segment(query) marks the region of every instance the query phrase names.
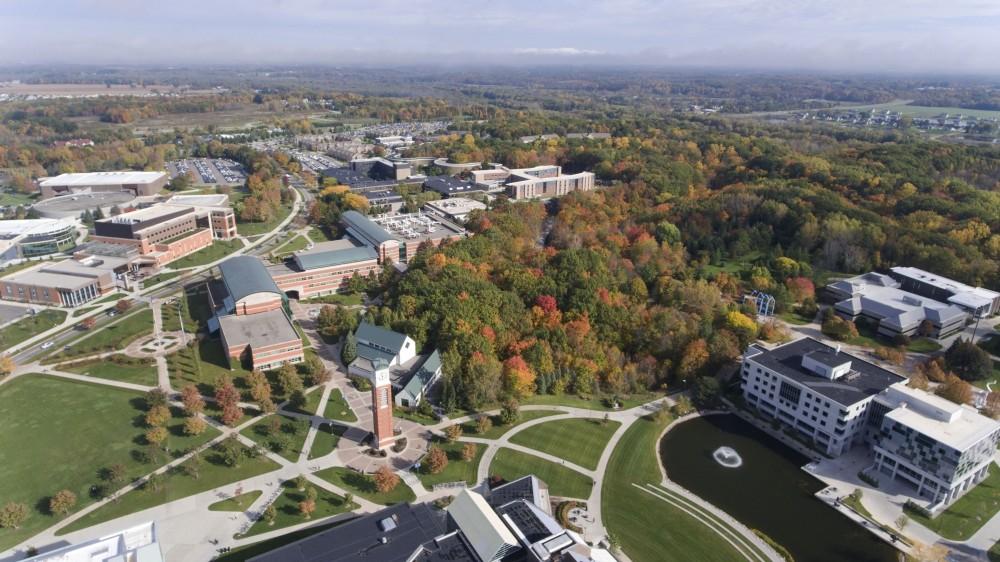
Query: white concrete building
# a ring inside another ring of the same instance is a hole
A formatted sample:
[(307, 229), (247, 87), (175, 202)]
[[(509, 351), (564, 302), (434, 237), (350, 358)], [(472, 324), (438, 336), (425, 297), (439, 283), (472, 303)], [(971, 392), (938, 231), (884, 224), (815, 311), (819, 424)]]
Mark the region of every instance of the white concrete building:
[(877, 394), (894, 384), (904, 381), (903, 377), (810, 338), (804, 338), (769, 350), (754, 344), (745, 352), (741, 373), (741, 386), (746, 403), (814, 441), (829, 456), (838, 456), (865, 440), (867, 407)]
[(929, 336), (940, 338), (948, 336), (964, 329), (968, 316), (963, 309), (957, 306), (903, 290), (899, 282), (887, 275), (871, 272), (847, 279), (836, 281), (827, 286), (826, 290), (839, 300), (834, 306), (834, 311), (852, 321), (864, 317), (878, 324), (878, 333), (891, 338), (899, 334), (909, 336), (919, 335), (923, 322), (930, 322)]
[(745, 352), (741, 373), (741, 386), (746, 404), (798, 432), (829, 456), (837, 457), (857, 445), (870, 446), (874, 459), (868, 473), (875, 478), (887, 476), (912, 486), (913, 497), (928, 502), (933, 513), (939, 511), (971, 489), (986, 477), (1000, 439), (1000, 423), (981, 415), (973, 407), (956, 404), (926, 392), (908, 387), (905, 378), (810, 338), (804, 338), (770, 349), (754, 344)]
[(426, 212), (439, 216), (447, 220), (459, 223), (463, 223), (467, 220), (470, 213), (475, 210), (479, 210), (486, 211), (487, 205), (479, 201), (463, 197), (451, 197), (446, 199), (431, 201), (425, 204), (423, 208)]
[(943, 302), (950, 303), (963, 309), (974, 317), (986, 317), (1000, 313), (1000, 292), (994, 291), (980, 287), (975, 287), (913, 267), (892, 267), (889, 275), (901, 283), (901, 289)]
[(917, 495), (929, 499), (931, 512), (942, 510), (987, 477), (1000, 439), (1000, 423), (984, 416), (968, 405), (959, 405), (937, 396), (898, 383), (877, 396), (872, 408), (870, 424), (880, 429), (873, 446), (875, 457), (872, 476), (887, 476), (910, 484), (916, 491)]
[(166, 562), (157, 540), (154, 522), (149, 522), (117, 533), (75, 545), (71, 545), (26, 559), (24, 562)]

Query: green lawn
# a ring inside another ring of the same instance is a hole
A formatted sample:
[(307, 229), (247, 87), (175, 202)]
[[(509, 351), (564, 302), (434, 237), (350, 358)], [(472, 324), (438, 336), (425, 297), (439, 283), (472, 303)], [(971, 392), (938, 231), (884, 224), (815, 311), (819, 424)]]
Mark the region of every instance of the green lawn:
[(332, 467), (315, 473), (315, 475), (339, 487), (349, 491), (357, 496), (382, 505), (391, 505), (397, 503), (415, 501), (415, 494), (402, 480), (395, 489), (388, 493), (384, 494), (378, 492), (370, 475), (362, 474), (344, 467)]
[(429, 491), (435, 484), (464, 481), (471, 487), (477, 485), (477, 471), (482, 456), (486, 449), (486, 445), (474, 444), (477, 454), (469, 461), (462, 460), (462, 451), (466, 444), (462, 442), (447, 443), (442, 441), (434, 444), (446, 452), (449, 462), (443, 471), (437, 474), (430, 474), (425, 464), (415, 474)]
[(213, 503), (207, 508), (211, 511), (232, 512), (243, 512), (264, 493), (260, 490), (255, 490), (246, 493)]
[(171, 271), (169, 272), (164, 272), (147, 278), (143, 280), (143, 287), (150, 287), (179, 276), (185, 272), (179, 271)]
[(941, 345), (932, 339), (920, 337), (912, 339), (910, 343), (907, 347), (907, 351), (915, 353), (932, 353), (941, 349)]
[(291, 203), (279, 206), (271, 220), (264, 222), (244, 222), (237, 220), (237, 230), (240, 235), (249, 237), (268, 233), (276, 228), (290, 213), (292, 209), (292, 204)]
[(545, 422), (532, 426), (517, 433), (511, 438), (511, 442), (556, 456), (588, 469), (596, 469), (601, 455), (612, 435), (621, 424), (615, 421), (573, 418)]
[(115, 358), (124, 358), (124, 355), (115, 355), (100, 360), (64, 367), (60, 365), (59, 370), (101, 378), (149, 386), (157, 386), (158, 372), (154, 360), (150, 359), (141, 360), (140, 364), (127, 364), (115, 362)]
[(30, 205), (37, 201), (39, 193), (24, 193), (11, 189), (5, 189), (0, 194), (0, 206), (19, 206)]
[(805, 325), (810, 323), (813, 319), (804, 317), (796, 311), (789, 310), (776, 315), (789, 324), (798, 325)]
[(235, 239), (231, 240), (214, 240), (211, 245), (198, 251), (183, 257), (169, 264), (172, 269), (182, 269), (200, 266), (208, 264), (220, 259), (243, 247), (242, 241)]
[[(522, 405), (563, 406), (608, 411), (614, 410), (607, 402), (610, 398), (602, 397), (592, 397), (585, 399), (575, 395), (566, 394), (560, 395), (543, 394), (532, 396), (522, 401)], [(628, 409), (662, 397), (662, 394), (650, 393), (618, 397), (621, 409)]]
[(657, 460), (657, 439), (666, 424), (641, 417), (626, 431), (611, 456), (602, 489), (602, 514), (605, 525), (633, 562), (685, 562), (689, 560), (716, 562), (728, 562), (745, 558), (711, 529), (678, 508), (636, 488), (633, 484), (659, 483), (662, 479)]
[(486, 432), (482, 434), (477, 433), (477, 423), (475, 419), (466, 422), (462, 424), (463, 434), (472, 437), (487, 439), (497, 439), (513, 428), (526, 422), (536, 419), (566, 413), (558, 410), (521, 410), (519, 418), (516, 423), (509, 425), (501, 425), (499, 415), (490, 416), (493, 426)]
[(404, 419), (423, 425), (434, 425), (441, 421), (432, 416), (428, 416), (421, 413), (415, 409), (402, 408), (397, 406), (393, 408), (393, 417)]
[[(0, 528), (0, 549), (7, 549), (58, 521), (47, 513), (46, 499), (57, 490), (69, 489), (77, 495), (79, 508), (91, 503), (90, 487), (102, 483), (98, 472), (118, 462), (126, 466), (128, 478), (136, 478), (153, 470), (158, 464), (141, 464), (133, 455), (143, 448), (142, 393), (30, 373), (0, 386), (0, 428), (0, 499), (28, 503), (31, 513), (24, 525), (16, 531)], [(185, 437), (181, 430), (183, 419), (175, 418), (168, 426), (170, 433), (167, 444), (171, 450), (180, 451), (196, 446), (217, 435), (217, 431), (211, 428), (199, 437)], [(159, 464), (167, 462), (166, 454)]]
[(308, 458), (310, 460), (328, 455), (336, 448), (340, 438), (346, 430), (346, 427), (334, 424), (325, 423), (318, 426), (316, 435), (309, 453)]
[(315, 226), (311, 226), (307, 233), (310, 239), (315, 243), (337, 240), (337, 236), (329, 232), (326, 228), (322, 228)]
[(56, 326), (65, 320), (67, 312), (62, 310), (47, 309), (39, 312), (32, 316), (28, 316), (0, 330), (0, 349), (7, 349)]
[(274, 416), (267, 416), (242, 430), (241, 434), (253, 440), (266, 449), (276, 453), (291, 462), (297, 462), (308, 433), (310, 423), (304, 419), (281, 416), (281, 426), (277, 434), (272, 434), (269, 424)]
[(79, 317), (84, 315), (98, 308), (98, 306), (91, 306), (89, 307), (77, 308), (73, 310), (71, 316), (75, 318), (75, 317)]
[(117, 350), (122, 350), (130, 343), (144, 336), (152, 334), (153, 328), (153, 314), (151, 309), (144, 308), (136, 312), (130, 312), (126, 315), (105, 326), (96, 328), (70, 343), (70, 348), (61, 350), (47, 358), (45, 362), (60, 361), (76, 357)]
[(972, 382), (973, 385), (980, 388), (985, 389), (992, 383), (991, 389), (994, 391), (1000, 390), (1000, 361), (993, 361), (993, 367), (992, 374), (984, 379)]
[(165, 478), (163, 486), (157, 492), (141, 489), (130, 491), (117, 502), (110, 502), (58, 531), (59, 536), (65, 534), (172, 501), (256, 476), (280, 468), (277, 464), (263, 456), (251, 459), (244, 459), (238, 467), (228, 467), (221, 462), (218, 454), (213, 451), (205, 451), (198, 479), (172, 470)]
[[(286, 481), (283, 485), (284, 490), (273, 503), (277, 512), (274, 524), (270, 525), (262, 519), (255, 522), (247, 532), (239, 537), (248, 537), (303, 523), (307, 521), (299, 510), (299, 503), (307, 498), (306, 492), (299, 492), (294, 486), (293, 481)], [(316, 520), (350, 511), (355, 506), (346, 504), (343, 497), (316, 486), (310, 484), (317, 491), (316, 509), (309, 519)]]
[(305, 237), (299, 235), (294, 237), (279, 247), (272, 251), (272, 254), (280, 257), (305, 249), (309, 243)]
[(362, 299), (363, 295), (360, 293), (341, 294), (335, 294), (312, 297), (305, 299), (301, 302), (312, 303), (333, 304), (346, 306), (362, 304)]
[(945, 538), (959, 541), (963, 541), (968, 539), (1000, 510), (1000, 470), (991, 465), (989, 476), (934, 519), (929, 519), (914, 511), (907, 510), (908, 515), (914, 520), (934, 531)]
[(508, 482), (524, 476), (533, 474), (545, 482), (549, 487), (551, 495), (581, 499), (588, 499), (593, 483), (589, 477), (570, 469), (535, 456), (523, 453), (507, 448), (501, 448), (497, 453), (489, 469), (489, 474), (499, 476)]
[(234, 362), (233, 369), (229, 368), (219, 339), (207, 338), (199, 341), (195, 347), (184, 347), (167, 357), (171, 383), (174, 388), (181, 388), (188, 384), (195, 384), (203, 394), (210, 395), (214, 393), (214, 386), (220, 375), (229, 375), (233, 380), (237, 387), (241, 388), (245, 387), (244, 378), (249, 372)]
[[(332, 389), (324, 410), (321, 414), (325, 418), (339, 421), (350, 422), (356, 422), (357, 418), (345, 399), (340, 389)], [(323, 388), (315, 388), (306, 395), (307, 400), (304, 408), (293, 410), (308, 415), (315, 415), (319, 406), (319, 402), (322, 396)]]
[(125, 296), (124, 294), (120, 293), (116, 291), (101, 298), (93, 302), (96, 304), (101, 304), (109, 302), (116, 302)]

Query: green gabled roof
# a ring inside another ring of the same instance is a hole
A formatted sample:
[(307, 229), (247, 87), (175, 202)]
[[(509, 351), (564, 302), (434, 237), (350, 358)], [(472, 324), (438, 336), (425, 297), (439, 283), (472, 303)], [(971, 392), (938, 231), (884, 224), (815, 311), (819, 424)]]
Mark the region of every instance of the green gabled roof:
[(377, 259), (378, 255), (376, 251), (370, 246), (365, 245), (356, 247), (334, 250), (311, 252), (297, 254), (294, 258), (298, 266), (303, 270), (309, 270), (341, 265), (373, 259)]
[(442, 364), (439, 352), (435, 349), (434, 351), (412, 375), (403, 387), (402, 391), (414, 397), (419, 396), (428, 383), (434, 378), (436, 372), (441, 368)]
[(388, 329), (365, 322), (361, 322), (356, 331), (355, 336), (359, 342), (359, 347), (365, 342), (370, 342), (375, 345), (384, 349), (391, 350), (394, 354), (398, 354), (402, 349), (406, 339), (406, 336)]

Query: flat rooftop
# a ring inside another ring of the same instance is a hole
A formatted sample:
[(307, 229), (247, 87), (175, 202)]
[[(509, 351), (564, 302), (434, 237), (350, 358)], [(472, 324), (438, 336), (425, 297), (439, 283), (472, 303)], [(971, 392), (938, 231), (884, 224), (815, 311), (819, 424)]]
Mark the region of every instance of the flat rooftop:
[(0, 238), (12, 238), (27, 235), (44, 235), (58, 232), (67, 228), (72, 228), (71, 224), (63, 220), (46, 218), (38, 219), (10, 220), (0, 220)]
[(227, 344), (232, 347), (244, 347), (248, 345), (253, 348), (257, 348), (278, 343), (299, 340), (299, 336), (282, 309), (276, 309), (271, 311), (249, 315), (225, 315), (219, 317), (219, 322)]
[(40, 268), (23, 271), (6, 277), (5, 276), (4, 281), (27, 285), (32, 285), (56, 288), (54, 289), (76, 290), (94, 283), (94, 277), (100, 276), (101, 271), (94, 271), (92, 276), (75, 275), (59, 272), (50, 272)]
[(436, 211), (442, 214), (459, 215), (467, 214), (475, 210), (486, 210), (487, 206), (483, 203), (472, 199), (461, 197), (451, 197), (451, 198), (428, 202), (424, 206), (424, 208), (432, 211)]
[(212, 194), (210, 195), (176, 195), (168, 199), (165, 203), (169, 205), (175, 205), (199, 207), (229, 207), (229, 197), (225, 194)]
[[(905, 380), (905, 378), (892, 372), (844, 352), (838, 352), (832, 347), (807, 337), (774, 348), (770, 350), (756, 344), (751, 346), (747, 353), (758, 352), (749, 359), (759, 364), (781, 374), (813, 392), (845, 406), (849, 406), (882, 392), (895, 383)], [(809, 352), (836, 353), (851, 362), (850, 372), (842, 377), (832, 380), (820, 376), (802, 366), (802, 357)]]
[(1000, 423), (981, 414), (971, 406), (959, 405), (938, 396), (902, 385), (898, 385), (889, 390), (881, 399), (896, 407), (885, 415), (885, 417), (959, 451), (964, 451), (994, 433), (1000, 430)]
[(193, 207), (162, 204), (129, 212), (99, 220), (98, 222), (102, 222), (116, 224), (138, 224), (156, 219), (185, 210), (193, 210)]
[(166, 172), (140, 171), (115, 171), (111, 172), (68, 173), (53, 177), (45, 178), (40, 181), (39, 186), (83, 186), (106, 185), (135, 184), (142, 184), (151, 183), (167, 176)]
[(78, 193), (57, 196), (37, 202), (32, 207), (41, 211), (64, 212), (92, 210), (98, 207), (110, 207), (116, 205), (124, 205), (133, 202), (136, 198), (132, 193), (124, 191), (118, 192)]
[(837, 303), (837, 308), (842, 310), (847, 308), (855, 315), (865, 310), (883, 317), (883, 321), (900, 330), (917, 325), (926, 318), (943, 325), (960, 320), (966, 316), (966, 312), (956, 306), (912, 293), (899, 288), (898, 283), (887, 276), (874, 273), (867, 273), (848, 279), (834, 282), (829, 286), (834, 290), (852, 295), (852, 297)]
[(422, 212), (397, 215), (372, 219), (374, 223), (380, 227), (392, 237), (401, 242), (406, 242), (444, 239), (467, 232), (463, 228), (439, 217)]

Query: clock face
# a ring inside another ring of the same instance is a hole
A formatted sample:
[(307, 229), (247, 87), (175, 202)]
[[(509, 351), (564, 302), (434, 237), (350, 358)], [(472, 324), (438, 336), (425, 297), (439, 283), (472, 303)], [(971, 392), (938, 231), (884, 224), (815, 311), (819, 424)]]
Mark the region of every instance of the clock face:
[(375, 373), (374, 382), (375, 386), (381, 386), (389, 384), (389, 374), (387, 370), (380, 370)]

